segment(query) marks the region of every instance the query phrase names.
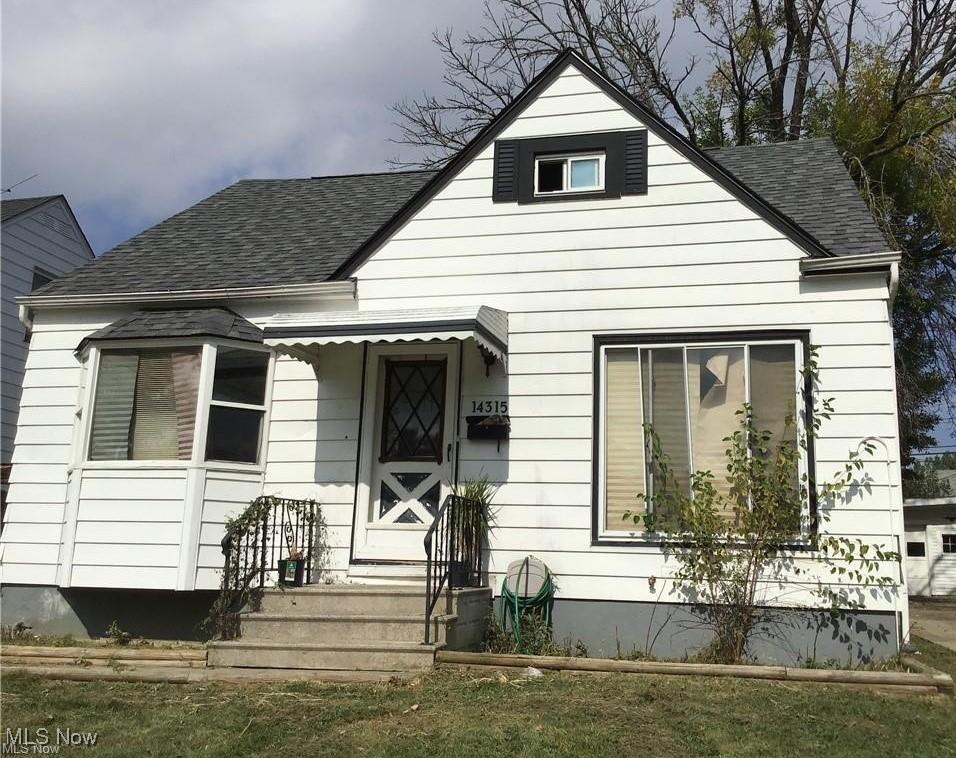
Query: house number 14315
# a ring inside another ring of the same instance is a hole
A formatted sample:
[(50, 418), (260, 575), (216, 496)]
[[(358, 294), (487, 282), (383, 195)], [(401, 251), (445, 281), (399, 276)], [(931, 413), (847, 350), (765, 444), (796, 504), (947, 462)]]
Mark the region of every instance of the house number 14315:
[(499, 415), (506, 415), (508, 412), (508, 402), (497, 400), (476, 400), (472, 402), (472, 413), (476, 414)]

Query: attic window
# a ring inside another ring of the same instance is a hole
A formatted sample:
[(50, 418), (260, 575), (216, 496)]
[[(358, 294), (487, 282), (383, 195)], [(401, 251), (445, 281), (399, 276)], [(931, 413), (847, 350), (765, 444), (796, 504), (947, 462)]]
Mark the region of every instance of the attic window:
[(584, 155), (547, 156), (535, 157), (535, 194), (540, 195), (577, 192), (600, 191), (604, 189), (604, 172), (605, 156), (602, 152)]

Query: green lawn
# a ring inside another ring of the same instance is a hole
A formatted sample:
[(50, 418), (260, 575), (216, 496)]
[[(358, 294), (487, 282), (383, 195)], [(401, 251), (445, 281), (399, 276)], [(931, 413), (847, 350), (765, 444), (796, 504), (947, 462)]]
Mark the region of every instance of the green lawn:
[(956, 680), (956, 651), (954, 651), (919, 637), (913, 636), (912, 640), (920, 654), (913, 657), (951, 676)]
[[(497, 673), (438, 671), (411, 683), (370, 685), (170, 685), (60, 682), (7, 674), (2, 681), (2, 727), (56, 727), (98, 732), (97, 756), (158, 755), (430, 755), (453, 756), (570, 755), (814, 755), (853, 756), (956, 755), (956, 703), (943, 697), (885, 696), (859, 690), (743, 680), (627, 675), (552, 675), (524, 681), (516, 670), (503, 682)], [(923, 655), (932, 664), (932, 652)]]

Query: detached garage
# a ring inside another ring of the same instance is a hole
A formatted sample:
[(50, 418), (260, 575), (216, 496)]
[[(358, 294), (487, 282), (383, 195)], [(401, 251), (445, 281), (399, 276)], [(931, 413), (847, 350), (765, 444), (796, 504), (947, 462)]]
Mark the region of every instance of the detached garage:
[(956, 498), (904, 500), (905, 537), (906, 541), (905, 560), (909, 594), (924, 596), (956, 596)]

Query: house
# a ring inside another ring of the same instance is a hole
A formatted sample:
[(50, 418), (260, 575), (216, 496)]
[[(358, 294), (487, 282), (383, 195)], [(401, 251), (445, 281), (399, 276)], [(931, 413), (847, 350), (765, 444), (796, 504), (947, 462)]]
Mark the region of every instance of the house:
[(19, 319), (16, 298), (26, 295), (57, 277), (89, 262), (93, 257), (92, 250), (64, 195), (39, 196), (0, 201), (0, 258), (2, 262), (2, 283), (0, 287), (0, 307), (2, 311), (2, 370), (0, 376), (2, 403), (2, 422), (0, 426), (0, 470), (4, 503), (14, 443), (24, 369), (30, 335)]
[[(899, 266), (829, 140), (700, 151), (571, 51), (559, 56), (443, 169), (302, 179), (240, 181), (118, 246), (97, 261), (21, 300), (33, 332), (2, 555), (5, 624), (20, 615), (45, 628), (104, 624), (121, 611), (128, 625), (185, 623), (221, 584), (223, 523), (260, 494), (319, 501), (327, 527), (325, 582), (415, 587), (425, 573), (423, 540), (455, 483), (483, 476), (498, 484), (494, 525), (482, 556), (487, 583), (497, 594), (509, 563), (533, 553), (555, 574), (554, 636), (585, 641), (593, 655), (649, 647), (660, 657), (690, 655), (706, 642), (689, 606), (675, 597), (659, 539), (621, 518), (652, 485), (642, 424), (654, 423), (685, 485), (690, 470), (722, 467), (723, 439), (747, 399), (766, 424), (782, 430), (788, 407), (804, 408), (808, 390), (801, 371), (811, 345), (818, 346), (819, 395), (834, 398), (835, 413), (800, 463), (818, 482), (830, 478), (865, 441), (875, 449), (862, 468), (865, 482), (832, 516), (826, 530), (898, 550), (903, 535), (891, 318)], [(815, 546), (824, 504), (808, 497), (801, 532), (765, 599), (777, 616), (755, 655), (773, 660), (866, 658), (895, 653), (908, 623), (905, 578), (891, 561), (892, 584), (876, 590), (831, 573)], [(855, 593), (862, 607), (836, 618), (811, 590), (817, 580)], [(286, 640), (274, 629), (269, 649), (304, 653), (308, 624)]]
[(905, 536), (905, 560), (908, 588), (911, 595), (944, 597), (956, 595), (956, 497), (926, 499), (905, 499), (903, 505)]

